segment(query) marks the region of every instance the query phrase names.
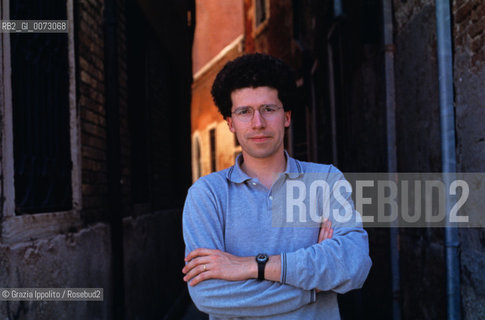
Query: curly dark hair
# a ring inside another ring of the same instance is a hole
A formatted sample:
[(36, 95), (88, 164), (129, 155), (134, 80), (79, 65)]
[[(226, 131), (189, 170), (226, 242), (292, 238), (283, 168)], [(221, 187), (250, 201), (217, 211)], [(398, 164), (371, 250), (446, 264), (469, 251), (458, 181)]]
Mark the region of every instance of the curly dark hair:
[(224, 118), (231, 116), (231, 110), (232, 106), (231, 93), (235, 90), (249, 87), (254, 88), (263, 86), (267, 86), (278, 90), (278, 97), (282, 103), (285, 111), (291, 111), (295, 106), (297, 93), (295, 74), (291, 67), (281, 60), (269, 55), (258, 53), (242, 55), (241, 56), (225, 64), (223, 68), (217, 75), (212, 87), (211, 93), (214, 101), (220, 112)]

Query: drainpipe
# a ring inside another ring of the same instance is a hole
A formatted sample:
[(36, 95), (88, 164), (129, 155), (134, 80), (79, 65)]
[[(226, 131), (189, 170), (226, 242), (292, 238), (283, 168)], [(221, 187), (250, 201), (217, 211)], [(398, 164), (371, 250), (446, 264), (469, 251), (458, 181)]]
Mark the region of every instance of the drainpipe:
[[(385, 76), (386, 114), (387, 148), (388, 170), (390, 179), (397, 183), (397, 159), (396, 136), (396, 114), (394, 70), (394, 56), (395, 48), (393, 40), (392, 0), (383, 0), (382, 4), (384, 28), (383, 32), (385, 53)], [(392, 222), (390, 230), (390, 251), (392, 302), (392, 318), (395, 320), (401, 319), (400, 300), (400, 279), (399, 256), (399, 230), (397, 222)]]
[(331, 130), (332, 144), (332, 163), (336, 166), (338, 166), (338, 160), (337, 137), (337, 131), (336, 108), (335, 85), (335, 74), (333, 60), (333, 56), (334, 46), (331, 40), (334, 34), (337, 27), (337, 22), (335, 22), (328, 33), (327, 38), (328, 48), (327, 46), (328, 68), (329, 97), (330, 107)]
[(120, 159), (121, 155), (120, 120), (119, 108), (118, 63), (117, 19), (116, 14), (117, 11), (116, 0), (105, 0), (104, 13), (104, 30), (105, 32), (104, 43), (105, 87), (105, 96), (107, 147), (107, 181), (109, 190), (108, 193), (109, 204), (108, 204), (111, 239), (112, 275), (112, 295), (113, 319), (123, 319), (125, 306), (124, 297), (124, 268), (123, 245), (123, 237), (121, 183), (121, 166)]
[[(456, 172), (455, 128), (454, 110), (453, 75), (452, 46), (450, 8), (450, 4), (449, 0), (436, 0), (437, 45), (438, 59), (439, 86), (440, 106), (441, 130), (442, 165), (445, 176), (445, 181), (447, 187), (452, 179), (451, 174)], [(458, 255), (459, 244), (458, 229), (449, 224), (449, 210), (455, 201), (454, 197), (446, 196), (446, 211), (447, 221), (445, 233), (446, 259), (447, 291), (447, 301), (448, 319), (452, 319), (456, 320), (461, 318), (460, 302), (460, 278), (459, 253)]]
[[(344, 15), (342, 0), (334, 0), (333, 4), (334, 16), (336, 20), (333, 24), (328, 32), (327, 36), (327, 40), (328, 46), (327, 45), (328, 71), (329, 90), (330, 110), (331, 128), (332, 144), (332, 163), (337, 166), (338, 164), (337, 133), (336, 107), (335, 86), (335, 73), (333, 59), (334, 46), (332, 43), (332, 39), (334, 36), (339, 37), (338, 30), (341, 19), (340, 18)], [(335, 45), (338, 46), (339, 53), (341, 53), (341, 40), (337, 38), (338, 43)]]
[(343, 15), (343, 9), (342, 0), (334, 0), (334, 16), (337, 18)]

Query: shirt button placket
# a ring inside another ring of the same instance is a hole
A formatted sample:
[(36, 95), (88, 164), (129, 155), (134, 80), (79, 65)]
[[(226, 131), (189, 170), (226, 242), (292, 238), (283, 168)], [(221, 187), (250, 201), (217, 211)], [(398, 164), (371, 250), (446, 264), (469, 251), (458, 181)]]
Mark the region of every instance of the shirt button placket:
[(272, 210), (272, 202), (273, 198), (272, 193), (269, 193), (269, 194), (267, 198), (267, 208), (270, 213)]

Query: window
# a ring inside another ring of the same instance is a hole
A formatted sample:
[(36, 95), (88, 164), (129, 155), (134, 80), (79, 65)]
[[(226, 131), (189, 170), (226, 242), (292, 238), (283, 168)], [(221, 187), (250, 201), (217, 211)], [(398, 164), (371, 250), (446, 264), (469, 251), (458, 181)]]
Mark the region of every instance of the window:
[(216, 170), (216, 132), (215, 128), (214, 128), (209, 131), (210, 145), (210, 156), (211, 172), (217, 171)]
[[(203, 146), (200, 133), (196, 130), (192, 135), (192, 142), (191, 146), (192, 150), (191, 152), (192, 172), (192, 182), (194, 182), (204, 174), (204, 170), (203, 165), (204, 162), (203, 157), (204, 155), (203, 150)], [(209, 153), (204, 153), (207, 154)]]
[(72, 0), (45, 2), (22, 0), (5, 0), (0, 3), (4, 19), (19, 20), (29, 19), (58, 20), (67, 20), (69, 33), (61, 33), (3, 34), (1, 38), (2, 49), (0, 56), (4, 63), (0, 65), (0, 91), (2, 120), (1, 127), (3, 140), (1, 168), (3, 179), (2, 241), (7, 243), (42, 237), (54, 233), (63, 232), (80, 225), (81, 189), (79, 118), (76, 106), (73, 5)]
[(242, 150), (242, 148), (237, 138), (236, 134), (234, 134), (234, 155), (233, 153), (234, 160), (236, 159), (239, 154), (241, 154)]
[[(17, 214), (62, 211), (72, 209), (71, 170), (69, 119), (69, 103), (68, 44), (67, 33), (34, 33), (32, 34), (11, 34), (11, 77), (14, 154), (15, 210)], [(34, 17), (41, 19), (59, 19), (66, 20), (66, 2), (48, 2), (48, 3), (18, 0), (10, 2), (10, 18), (19, 20)]]
[(265, 22), (268, 17), (267, 6), (267, 0), (254, 0), (256, 1), (255, 6), (255, 19), (256, 27), (260, 26), (263, 22)]
[(196, 179), (200, 178), (202, 174), (201, 163), (201, 150), (200, 143), (198, 137), (196, 137), (195, 142), (195, 162), (196, 160), (195, 169), (196, 169), (195, 173), (195, 177)]

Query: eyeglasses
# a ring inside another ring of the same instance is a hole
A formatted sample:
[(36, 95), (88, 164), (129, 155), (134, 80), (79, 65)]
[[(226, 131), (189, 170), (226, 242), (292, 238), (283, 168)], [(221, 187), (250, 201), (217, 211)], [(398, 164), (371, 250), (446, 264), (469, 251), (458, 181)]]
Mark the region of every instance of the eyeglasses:
[[(244, 122), (248, 122), (252, 120), (255, 113), (255, 109), (246, 105), (245, 107), (240, 107), (235, 110), (232, 113), (237, 120)], [(280, 109), (284, 107), (268, 104), (265, 105), (261, 105), (258, 110), (261, 116), (266, 120), (270, 120), (274, 119)]]

